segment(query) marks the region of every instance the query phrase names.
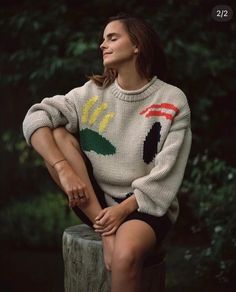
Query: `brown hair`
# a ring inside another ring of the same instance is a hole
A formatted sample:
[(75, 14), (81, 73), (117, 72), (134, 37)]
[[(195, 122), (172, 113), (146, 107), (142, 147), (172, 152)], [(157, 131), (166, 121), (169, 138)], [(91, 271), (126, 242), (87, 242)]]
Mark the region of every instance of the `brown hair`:
[[(132, 42), (138, 47), (139, 51), (137, 57), (136, 64), (138, 72), (140, 75), (150, 80), (154, 76), (156, 76), (162, 80), (166, 80), (166, 57), (164, 51), (163, 46), (158, 35), (148, 23), (142, 19), (137, 17), (126, 14), (119, 14), (119, 15), (111, 17), (107, 21), (106, 25), (111, 22), (118, 20), (122, 22)], [(110, 85), (115, 79), (118, 73), (111, 69), (104, 68), (104, 72), (103, 75), (95, 75), (88, 77), (92, 80), (99, 86), (106, 87)]]

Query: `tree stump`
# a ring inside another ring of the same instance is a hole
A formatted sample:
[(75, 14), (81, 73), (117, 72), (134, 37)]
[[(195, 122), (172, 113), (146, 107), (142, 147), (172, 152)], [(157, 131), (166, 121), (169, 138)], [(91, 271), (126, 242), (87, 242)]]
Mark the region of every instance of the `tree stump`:
[[(64, 278), (65, 284), (65, 292), (110, 292), (111, 282), (111, 273), (106, 270), (103, 259), (102, 243), (98, 234), (93, 231), (90, 227), (84, 224), (68, 227), (64, 232), (63, 237), (63, 248), (64, 268), (65, 274)], [(142, 291), (149, 292), (163, 292), (165, 287), (165, 261), (164, 263), (165, 253), (162, 251), (155, 251), (145, 261), (142, 279)]]

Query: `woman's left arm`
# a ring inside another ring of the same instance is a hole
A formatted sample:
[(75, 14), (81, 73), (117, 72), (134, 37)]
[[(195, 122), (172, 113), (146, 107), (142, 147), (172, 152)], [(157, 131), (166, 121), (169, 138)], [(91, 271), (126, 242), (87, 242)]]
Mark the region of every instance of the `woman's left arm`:
[(155, 157), (155, 165), (148, 175), (138, 178), (132, 182), (132, 186), (134, 194), (123, 202), (117, 205), (103, 209), (97, 217), (96, 222), (94, 226), (95, 230), (105, 235), (109, 235), (115, 232), (126, 216), (135, 210), (145, 213), (152, 214), (158, 216), (163, 216), (166, 212), (175, 197), (182, 182), (186, 165), (190, 151), (192, 139), (190, 124), (190, 110), (188, 104), (186, 103), (175, 118), (161, 150)]
[(155, 165), (148, 175), (138, 178), (132, 182), (132, 186), (138, 205), (138, 211), (158, 216), (163, 216), (166, 212), (175, 198), (178, 191), (181, 185), (190, 151), (192, 140), (192, 136), (190, 124), (190, 110), (187, 102), (181, 109), (180, 111), (173, 121), (172, 125), (161, 150), (155, 157)]

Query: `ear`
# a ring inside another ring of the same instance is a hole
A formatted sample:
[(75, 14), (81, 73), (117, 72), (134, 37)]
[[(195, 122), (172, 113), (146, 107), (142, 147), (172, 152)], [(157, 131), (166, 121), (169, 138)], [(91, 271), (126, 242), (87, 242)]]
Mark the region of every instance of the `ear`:
[(135, 45), (134, 52), (136, 55), (139, 51), (139, 50)]

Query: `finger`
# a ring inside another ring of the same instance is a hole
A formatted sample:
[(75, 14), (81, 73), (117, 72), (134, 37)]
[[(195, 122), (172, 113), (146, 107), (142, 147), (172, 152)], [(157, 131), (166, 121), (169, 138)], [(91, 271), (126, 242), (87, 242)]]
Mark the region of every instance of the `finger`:
[(86, 187), (83, 191), (84, 196), (87, 201), (89, 198), (89, 196), (87, 188)]
[(97, 220), (96, 219), (95, 224), (98, 224), (96, 225), (100, 227), (99, 228), (103, 227), (101, 228), (106, 227), (102, 224), (101, 220)]
[(97, 221), (101, 219), (104, 215), (106, 212), (106, 208), (102, 210), (101, 210), (97, 217), (94, 219)]
[(77, 191), (77, 195), (79, 200), (83, 199), (84, 197), (84, 193), (81, 191)]
[(95, 232), (102, 233), (108, 232), (109, 231), (113, 229), (113, 227), (112, 226), (108, 226), (104, 228), (99, 228), (99, 227), (95, 229)]
[(100, 235), (104, 236), (108, 236), (111, 235), (115, 233), (117, 229), (116, 225), (115, 227), (114, 227), (109, 231), (105, 232)]
[(94, 219), (97, 221), (99, 221), (104, 215), (106, 211), (105, 210), (107, 209), (102, 209), (104, 210), (101, 210), (97, 217)]
[(95, 229), (94, 230), (95, 232), (101, 234), (103, 233), (103, 230)]
[(70, 209), (71, 208), (75, 207), (75, 205), (73, 201), (71, 202), (70, 200), (69, 205)]
[(70, 207), (74, 207), (75, 206), (78, 199), (77, 198), (78, 194), (77, 197), (73, 190), (72, 190), (68, 192), (69, 205)]
[(81, 196), (85, 196), (85, 190), (86, 186), (84, 185), (78, 185), (77, 190), (78, 192)]
[(105, 226), (106, 226), (110, 223), (109, 220), (109, 216), (106, 212), (103, 217), (99, 220), (99, 224)]
[(70, 191), (67, 192), (67, 193), (69, 204), (70, 209), (72, 206), (73, 208), (73, 201), (74, 201), (72, 192)]
[(75, 194), (73, 198), (74, 203), (77, 204), (79, 201), (79, 196)]
[(80, 196), (76, 188), (73, 189), (73, 194), (72, 198), (73, 202), (72, 201), (73, 205), (74, 206), (75, 206), (79, 203), (80, 199)]
[(74, 186), (71, 191), (71, 192), (74, 198), (74, 196), (79, 196), (78, 188)]
[(104, 230), (105, 232), (105, 228), (109, 227), (107, 226), (100, 225), (95, 223), (94, 226), (93, 224), (94, 229), (101, 231)]
[(83, 193), (80, 193), (79, 201), (81, 204), (85, 204), (88, 203), (89, 199), (88, 198), (88, 193), (87, 195), (84, 191)]
[(69, 202), (72, 203), (73, 201), (73, 197), (74, 196), (70, 195), (68, 197)]
[(87, 186), (81, 187), (82, 186), (78, 187), (78, 193), (79, 197), (84, 198), (87, 200), (89, 197), (88, 191), (86, 187)]
[(76, 187), (74, 187), (70, 193), (69, 198), (70, 207), (73, 207), (81, 205), (82, 202), (83, 204), (83, 201), (81, 201), (81, 196), (80, 198), (81, 194), (78, 191)]
[(86, 195), (85, 197), (85, 193), (81, 191), (77, 191), (77, 192), (74, 196), (77, 205), (81, 205), (87, 202), (88, 201)]
[(82, 198), (80, 198), (78, 202), (79, 205), (85, 205), (87, 203), (87, 199), (84, 197)]
[(75, 207), (77, 204), (77, 199), (76, 201), (73, 197), (72, 200), (70, 203), (71, 207)]

